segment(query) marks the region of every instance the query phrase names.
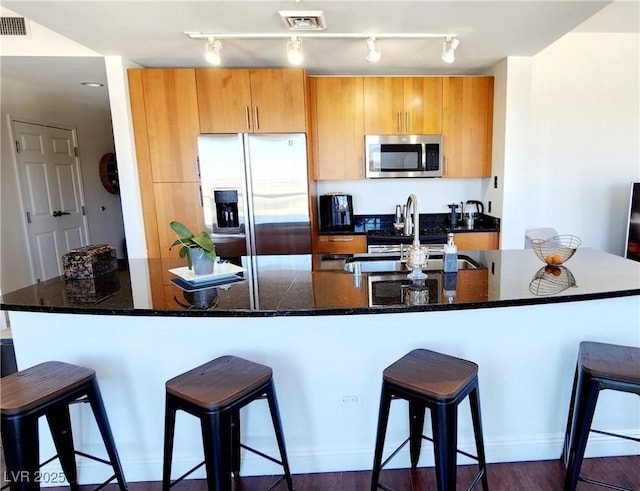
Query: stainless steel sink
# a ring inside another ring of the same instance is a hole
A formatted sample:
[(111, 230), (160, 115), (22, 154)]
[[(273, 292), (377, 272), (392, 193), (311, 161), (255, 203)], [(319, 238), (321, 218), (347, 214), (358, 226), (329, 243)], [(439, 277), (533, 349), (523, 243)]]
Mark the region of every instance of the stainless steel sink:
[[(344, 270), (347, 272), (353, 273), (358, 270), (363, 273), (396, 272), (409, 272), (404, 260), (399, 255), (385, 254), (379, 255), (364, 254), (345, 259)], [(458, 257), (458, 270), (464, 270), (477, 269), (482, 267), (469, 257)], [(443, 258), (441, 257), (433, 257), (429, 259), (427, 267), (422, 269), (425, 271), (441, 271), (443, 266)]]

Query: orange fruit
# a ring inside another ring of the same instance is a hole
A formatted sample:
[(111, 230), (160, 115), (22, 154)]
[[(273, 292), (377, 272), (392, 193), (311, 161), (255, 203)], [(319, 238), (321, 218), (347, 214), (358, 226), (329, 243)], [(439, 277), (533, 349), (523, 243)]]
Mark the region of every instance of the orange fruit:
[(552, 265), (553, 263), (553, 255), (549, 255), (545, 257), (545, 261), (548, 265)]
[(552, 264), (561, 264), (563, 261), (562, 256), (559, 254), (557, 253), (552, 255)]

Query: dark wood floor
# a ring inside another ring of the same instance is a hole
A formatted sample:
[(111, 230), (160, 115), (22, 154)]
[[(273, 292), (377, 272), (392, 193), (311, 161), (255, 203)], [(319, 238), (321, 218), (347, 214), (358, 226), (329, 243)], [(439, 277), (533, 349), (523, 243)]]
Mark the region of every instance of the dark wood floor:
[[(564, 468), (559, 460), (528, 462), (491, 464), (488, 467), (489, 484), (491, 491), (562, 491)], [(640, 491), (640, 456), (584, 459), (583, 468), (583, 475), (592, 479), (614, 483), (621, 486)], [(296, 491), (368, 491), (370, 487), (370, 471), (311, 474), (294, 474), (293, 479)], [(396, 491), (428, 491), (436, 489), (433, 468), (421, 468), (414, 472), (407, 470), (383, 470), (382, 483)], [(272, 476), (245, 477), (236, 482), (234, 491), (266, 491), (277, 478)], [(475, 476), (476, 466), (460, 466), (458, 472), (458, 490), (466, 490)], [(178, 491), (207, 491), (205, 480), (184, 480), (171, 489)], [(157, 491), (161, 489), (161, 482), (132, 482), (129, 486), (130, 491)], [(576, 491), (590, 491), (604, 488), (580, 482)], [(118, 487), (112, 484), (105, 488), (106, 491), (116, 491)], [(286, 485), (282, 482), (275, 490), (281, 491), (286, 490)], [(48, 488), (49, 491), (57, 491), (57, 488)]]

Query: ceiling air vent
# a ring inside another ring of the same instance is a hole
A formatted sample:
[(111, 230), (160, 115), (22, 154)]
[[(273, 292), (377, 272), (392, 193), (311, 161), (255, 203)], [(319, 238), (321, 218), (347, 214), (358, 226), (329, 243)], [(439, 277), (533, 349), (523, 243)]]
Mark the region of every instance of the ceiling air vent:
[(326, 22), (322, 11), (278, 11), (288, 29), (291, 31), (321, 31), (327, 28)]
[(0, 17), (0, 35), (5, 36), (27, 36), (27, 31), (25, 18), (21, 17)]

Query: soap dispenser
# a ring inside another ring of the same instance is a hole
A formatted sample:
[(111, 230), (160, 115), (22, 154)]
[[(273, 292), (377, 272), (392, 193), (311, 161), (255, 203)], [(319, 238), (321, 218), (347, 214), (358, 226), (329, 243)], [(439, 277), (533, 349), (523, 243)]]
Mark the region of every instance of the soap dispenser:
[(453, 233), (448, 233), (447, 243), (444, 247), (443, 270), (445, 273), (458, 272), (458, 260), (457, 247), (454, 242), (454, 237)]

